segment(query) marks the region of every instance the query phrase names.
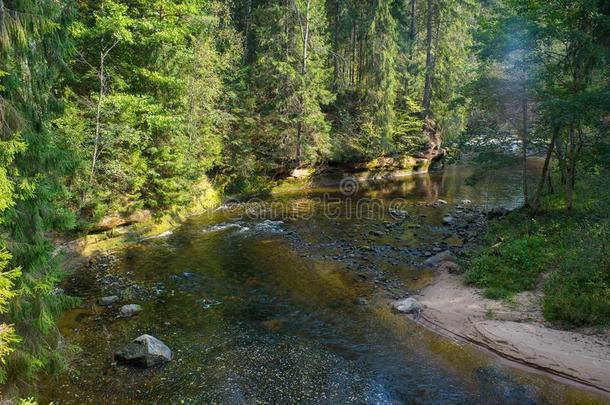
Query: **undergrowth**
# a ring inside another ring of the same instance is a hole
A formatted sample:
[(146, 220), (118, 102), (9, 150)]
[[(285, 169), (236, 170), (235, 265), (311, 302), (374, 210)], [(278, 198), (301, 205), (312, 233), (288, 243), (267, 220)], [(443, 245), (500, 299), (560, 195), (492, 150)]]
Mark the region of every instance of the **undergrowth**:
[(542, 288), (544, 292), (543, 313), (547, 320), (567, 326), (610, 325), (610, 189), (607, 181), (609, 177), (606, 173), (583, 180), (577, 184), (574, 211), (565, 212), (562, 195), (549, 195), (544, 198), (540, 212), (535, 219), (531, 218), (526, 210), (514, 211), (506, 217), (491, 224), (484, 246), (474, 257), (466, 275), (466, 282), (483, 288), (485, 297), (497, 299), (510, 299), (517, 293)]

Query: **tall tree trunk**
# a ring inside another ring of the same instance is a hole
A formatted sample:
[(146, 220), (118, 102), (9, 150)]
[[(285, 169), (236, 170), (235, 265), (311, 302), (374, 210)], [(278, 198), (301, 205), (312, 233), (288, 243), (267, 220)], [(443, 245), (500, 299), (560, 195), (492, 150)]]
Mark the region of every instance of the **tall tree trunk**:
[(98, 100), (96, 108), (96, 122), (94, 138), (94, 147), (92, 155), (92, 160), (90, 174), (90, 181), (93, 181), (95, 174), (95, 170), (99, 152), (100, 143), (101, 121), (101, 115), (102, 105), (105, 94), (105, 60), (106, 54), (104, 50), (100, 51), (99, 73), (98, 71), (99, 87)]
[(355, 75), (356, 53), (356, 22), (354, 21), (352, 25), (352, 38), (351, 43), (352, 47), (351, 51), (351, 56), (350, 77), (350, 85), (353, 87), (355, 83)]
[(290, 0), (284, 0), (284, 35), (285, 57), (285, 61), (288, 62), (290, 55), (290, 40), (289, 35), (290, 31), (289, 27), (290, 21), (289, 22), (290, 16)]
[(303, 34), (303, 46), (302, 63), (302, 67), (301, 74), (306, 76), (307, 70), (308, 52), (309, 32), (310, 22), (309, 24), (310, 14), (310, 4), (311, 0), (307, 0), (306, 5), (306, 9), (304, 25)]
[(559, 165), (560, 177), (560, 184), (565, 187), (567, 175), (566, 162), (566, 157), (567, 153), (565, 152), (565, 148), (560, 137), (556, 139), (555, 151), (558, 161)]
[(297, 125), (296, 150), (295, 157), (296, 166), (298, 169), (301, 165), (301, 149), (302, 127), (302, 122), (300, 119)]
[(246, 0), (245, 20), (244, 39), (243, 64), (246, 64), (249, 60), (249, 50), (250, 36), (251, 22), (252, 4), (252, 0)]
[(561, 128), (557, 127), (553, 129), (552, 137), (549, 143), (542, 171), (542, 175), (535, 195), (532, 202), (531, 207), (531, 216), (535, 217), (539, 209), (545, 182), (548, 180), (552, 188), (550, 181), (550, 164), (553, 152), (560, 129)]
[(426, 59), (425, 82), (424, 92), (422, 104), (424, 111), (426, 117), (430, 115), (430, 107), (432, 91), (433, 58), (432, 52), (433, 44), (433, 30), (434, 8), (434, 0), (427, 0), (427, 12), (428, 10), (427, 25), (426, 50)]
[(522, 182), (523, 180), (523, 189), (524, 205), (526, 208), (529, 204), (528, 176), (527, 163), (528, 135), (528, 108), (527, 91), (525, 85), (524, 86), (522, 96), (522, 153), (523, 175)]
[(334, 64), (333, 83), (333, 87), (335, 91), (337, 91), (339, 84), (340, 63), (339, 56), (339, 35), (340, 13), (340, 5), (339, 0), (334, 0), (334, 4), (335, 8), (334, 12), (333, 31), (333, 54)]
[(364, 67), (365, 62), (364, 55), (364, 45), (366, 38), (362, 32), (358, 36), (358, 61), (357, 80), (357, 84), (359, 88), (363, 88), (362, 83)]
[(566, 207), (569, 212), (573, 209), (573, 195), (575, 180), (576, 152), (575, 154), (575, 131), (574, 124), (571, 124), (570, 126), (568, 138), (568, 147), (566, 171)]
[(411, 0), (410, 7), (410, 24), (409, 37), (411, 44), (410, 46), (411, 50), (411, 54), (412, 52), (413, 46), (416, 39), (417, 31), (417, 23), (416, 14), (417, 4), (417, 0)]
[[(304, 20), (302, 30), (303, 47), (302, 56), (301, 74), (302, 76), (303, 86), (307, 86), (306, 80), (308, 56), (308, 47), (310, 35), (310, 10), (311, 0), (307, 0)], [(303, 122), (305, 118), (305, 101), (302, 96), (300, 101), (301, 105), (300, 118), (297, 127), (296, 152), (296, 162), (298, 168), (301, 164), (301, 147), (303, 127)]]

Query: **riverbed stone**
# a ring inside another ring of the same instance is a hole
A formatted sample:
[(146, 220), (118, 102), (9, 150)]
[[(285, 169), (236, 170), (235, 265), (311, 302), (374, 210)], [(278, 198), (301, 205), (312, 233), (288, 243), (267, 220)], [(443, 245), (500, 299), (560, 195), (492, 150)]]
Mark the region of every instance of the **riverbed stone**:
[(444, 225), (450, 225), (454, 223), (455, 221), (454, 217), (450, 215), (445, 215), (447, 216), (444, 216), (442, 221)]
[(160, 340), (148, 334), (144, 334), (135, 339), (124, 347), (119, 352), (115, 353), (115, 360), (120, 363), (128, 365), (133, 365), (147, 368), (155, 366), (172, 360), (173, 355), (170, 349)]
[(407, 298), (405, 299), (396, 301), (392, 303), (392, 306), (395, 311), (402, 313), (412, 314), (413, 313), (419, 313), (421, 310), (421, 305), (416, 299), (412, 298)]
[(445, 261), (454, 261), (455, 259), (454, 255), (448, 249), (444, 251), (436, 254), (428, 258), (425, 262), (425, 264), (431, 266), (435, 266)]
[(140, 305), (136, 304), (126, 304), (128, 305), (123, 305), (119, 310), (120, 316), (125, 317), (130, 317), (142, 311), (142, 307)]
[(110, 306), (117, 302), (119, 299), (119, 297), (115, 295), (111, 295), (113, 296), (107, 296), (99, 298), (98, 301), (99, 305), (106, 306)]

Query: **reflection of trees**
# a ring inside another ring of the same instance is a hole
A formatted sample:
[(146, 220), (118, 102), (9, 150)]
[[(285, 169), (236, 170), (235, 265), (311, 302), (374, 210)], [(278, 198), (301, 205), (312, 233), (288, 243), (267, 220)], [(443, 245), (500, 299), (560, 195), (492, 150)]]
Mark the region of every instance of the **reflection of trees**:
[(366, 196), (371, 198), (382, 199), (397, 197), (415, 197), (425, 199), (433, 200), (437, 199), (443, 189), (446, 175), (444, 171), (440, 173), (423, 173), (399, 180), (385, 181), (370, 185), (371, 187), (366, 190)]
[(423, 184), (422, 188), (425, 193), (426, 199), (430, 200), (434, 200), (438, 199), (440, 192), (438, 191), (442, 189), (443, 180), (445, 177), (445, 172), (443, 171), (441, 177), (437, 174), (433, 175), (427, 174), (423, 179)]

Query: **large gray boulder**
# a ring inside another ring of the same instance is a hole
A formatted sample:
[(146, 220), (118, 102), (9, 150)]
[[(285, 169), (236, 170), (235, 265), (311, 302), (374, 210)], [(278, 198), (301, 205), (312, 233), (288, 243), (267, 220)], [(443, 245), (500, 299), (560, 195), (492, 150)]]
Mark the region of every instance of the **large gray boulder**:
[(455, 261), (455, 257), (454, 256), (449, 250), (445, 250), (428, 258), (425, 262), (426, 265), (431, 266), (435, 266), (445, 261)]
[(149, 335), (145, 334), (140, 336), (127, 345), (120, 351), (115, 354), (115, 360), (120, 363), (148, 368), (170, 361), (174, 357), (171, 351), (161, 340)]
[(421, 305), (416, 299), (412, 298), (408, 298), (393, 302), (392, 305), (393, 309), (398, 312), (410, 314), (415, 313), (419, 313), (421, 310)]

